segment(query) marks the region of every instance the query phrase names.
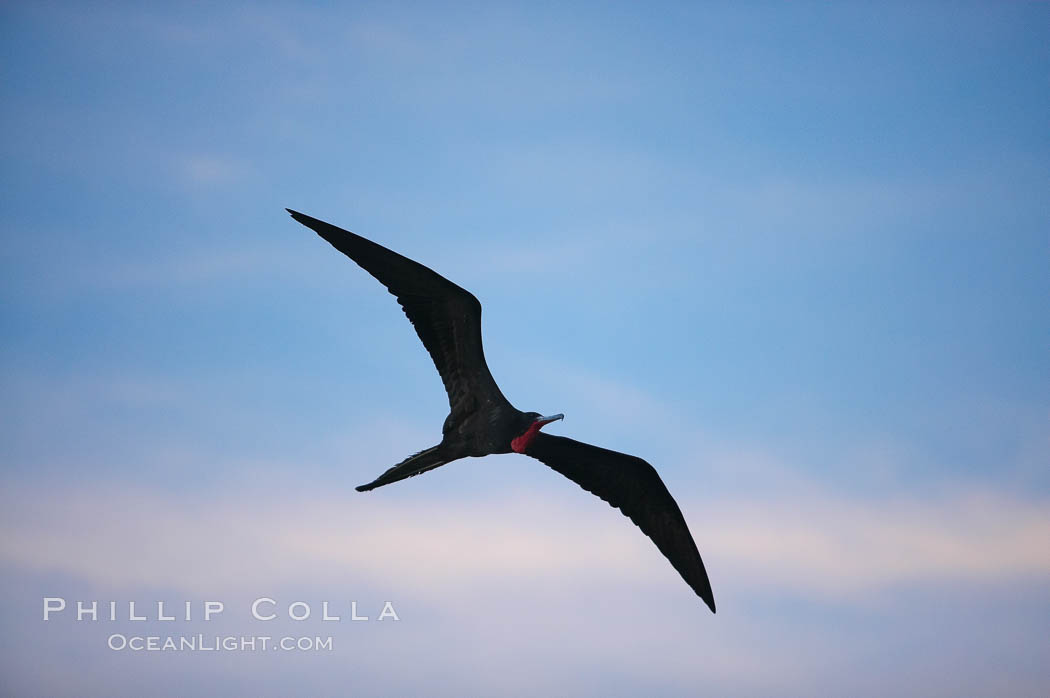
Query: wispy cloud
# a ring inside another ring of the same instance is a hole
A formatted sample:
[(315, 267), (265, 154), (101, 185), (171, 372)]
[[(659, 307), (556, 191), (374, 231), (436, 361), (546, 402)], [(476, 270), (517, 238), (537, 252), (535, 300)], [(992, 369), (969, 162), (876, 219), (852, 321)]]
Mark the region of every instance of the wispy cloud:
[[(278, 494), (255, 490), (190, 499), (154, 490), (92, 487), (76, 490), (14, 487), (5, 494), (1, 551), (4, 564), (18, 570), (58, 572), (112, 589), (173, 588), (192, 594), (242, 591), (245, 578), (284, 587), (312, 577), (350, 584), (365, 579), (396, 592), (440, 600), (466, 586), (496, 588), (522, 577), (537, 579), (540, 588), (566, 582), (582, 585), (642, 585), (651, 590), (677, 588), (681, 583), (648, 541), (624, 519), (598, 501), (566, 490), (553, 497), (535, 492), (489, 495), (483, 503), (446, 494), (426, 504), (393, 496), (307, 494), (293, 486)], [(824, 493), (762, 500), (707, 501), (690, 499), (682, 502), (718, 588), (754, 595), (789, 593), (813, 600), (834, 600), (913, 584), (1008, 583), (1050, 577), (1050, 555), (1043, 544), (1050, 536), (1050, 509), (1045, 501), (1028, 501), (993, 493), (972, 492), (922, 499), (903, 498), (862, 500)], [(536, 517), (537, 501), (544, 501), (543, 517)]]
[(182, 289), (242, 284), (249, 279), (268, 281), (290, 278), (313, 285), (323, 278), (305, 257), (295, 254), (303, 249), (265, 241), (254, 241), (237, 246), (231, 243), (220, 245), (181, 245), (178, 249), (142, 251), (129, 246), (117, 250), (107, 243), (97, 244), (91, 240), (70, 241), (39, 230), (10, 231), (14, 247), (19, 247), (20, 266), (13, 273), (31, 276), (31, 282), (19, 285), (19, 292), (32, 298), (69, 298), (88, 291), (126, 291), (132, 289)]
[[(703, 686), (719, 694), (768, 695), (789, 686), (802, 692), (874, 694), (854, 673), (862, 667), (900, 659), (881, 648), (887, 643), (931, 642), (918, 659), (906, 658), (908, 691), (927, 694), (945, 686), (942, 668), (958, 659), (953, 637), (926, 638), (939, 617), (914, 602), (896, 614), (886, 601), (901, 590), (924, 599), (1018, 587), (1050, 579), (1050, 561), (1040, 544), (1050, 532), (1050, 506), (987, 493), (947, 495), (932, 500), (862, 501), (829, 496), (761, 501), (683, 501), (713, 577), (721, 612), (712, 618), (648, 541), (624, 519), (583, 491), (525, 492), (470, 501), (447, 496), (423, 504), (391, 492), (373, 496), (320, 494), (289, 482), (285, 486), (193, 495), (106, 485), (76, 489), (10, 487), (0, 498), (0, 565), (20, 605), (16, 610), (37, 646), (98, 649), (97, 667), (120, 659), (102, 648), (110, 624), (43, 634), (37, 614), (41, 596), (83, 593), (101, 599), (186, 598), (227, 600), (232, 632), (273, 631), (246, 624), (246, 601), (261, 595), (308, 600), (394, 599), (404, 621), (394, 626), (313, 623), (288, 630), (337, 634), (338, 652), (309, 662), (327, 671), (302, 673), (299, 661), (269, 658), (267, 671), (244, 673), (244, 658), (228, 655), (192, 673), (210, 679), (236, 677), (241, 683), (286, 675), (299, 687), (338, 692), (337, 683), (352, 679), (360, 691), (425, 690), (396, 670), (404, 656), (412, 656), (419, 677), (443, 676), (451, 695), (469, 690), (495, 695), (508, 694), (508, 680), (576, 694), (627, 695), (645, 689), (675, 696)], [(61, 684), (68, 668), (51, 666), (19, 644), (10, 679), (74, 694)], [(91, 685), (115, 689), (135, 671), (148, 671), (152, 680), (184, 663), (129, 664), (125, 671), (99, 672)], [(959, 668), (958, 688), (1002, 686), (996, 670)], [(862, 632), (811, 612), (821, 605), (867, 617)], [(1016, 630), (982, 632), (982, 645), (1000, 652)], [(165, 635), (173, 627), (143, 622), (134, 632)], [(805, 621), (777, 607), (784, 597), (806, 612)], [(222, 631), (228, 626), (180, 626), (175, 632)], [(283, 692), (269, 684), (256, 687), (264, 695)], [(890, 676), (879, 685), (906, 688)], [(530, 679), (527, 667), (542, 667), (542, 674)]]
[(983, 582), (1001, 583), (1050, 577), (1050, 554), (1042, 542), (1050, 538), (1050, 510), (1046, 501), (1021, 499), (988, 492), (968, 492), (924, 498), (895, 497), (866, 500), (852, 497), (817, 496), (787, 497), (770, 501), (741, 501), (710, 504), (702, 511), (707, 530), (715, 531), (711, 545), (714, 555), (722, 557), (733, 570), (734, 582), (757, 588), (770, 584), (811, 597), (874, 592), (899, 585)]
[(232, 185), (243, 178), (248, 171), (247, 167), (242, 163), (231, 157), (207, 153), (191, 153), (179, 158), (177, 165), (178, 171), (188, 184), (203, 186)]

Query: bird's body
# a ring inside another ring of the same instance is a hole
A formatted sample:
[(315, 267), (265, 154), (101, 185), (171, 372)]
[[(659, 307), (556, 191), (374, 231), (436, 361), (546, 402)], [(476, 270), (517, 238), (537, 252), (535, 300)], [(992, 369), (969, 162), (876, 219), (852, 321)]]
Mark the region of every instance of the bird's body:
[(366, 491), (410, 477), (465, 457), (515, 452), (534, 457), (619, 509), (648, 535), (692, 588), (714, 612), (715, 605), (707, 574), (681, 511), (653, 467), (639, 458), (541, 432), (540, 427), (562, 418), (561, 414), (545, 417), (516, 409), (503, 395), (486, 365), (481, 338), (481, 305), (472, 294), (428, 268), (360, 236), (289, 209), (292, 218), (309, 227), (381, 282), (398, 300), (434, 362), (448, 394), (450, 411), (443, 425), (441, 443), (409, 457), (357, 491)]

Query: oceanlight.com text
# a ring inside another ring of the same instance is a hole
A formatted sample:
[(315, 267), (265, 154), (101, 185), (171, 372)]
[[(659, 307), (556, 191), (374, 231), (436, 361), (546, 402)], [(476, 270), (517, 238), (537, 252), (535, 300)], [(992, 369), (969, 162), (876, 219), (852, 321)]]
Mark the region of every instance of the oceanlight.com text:
[(110, 635), (107, 640), (107, 645), (112, 651), (151, 652), (193, 652), (204, 651), (247, 652), (281, 651), (290, 652), (304, 652), (333, 651), (332, 636), (286, 636), (282, 637), (258, 636), (176, 635), (154, 636), (127, 635), (116, 633)]

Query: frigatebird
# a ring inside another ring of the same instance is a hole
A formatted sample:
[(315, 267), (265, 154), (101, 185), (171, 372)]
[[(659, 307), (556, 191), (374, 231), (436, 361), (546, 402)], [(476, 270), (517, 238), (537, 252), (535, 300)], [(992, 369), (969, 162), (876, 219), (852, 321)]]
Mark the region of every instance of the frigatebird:
[(441, 443), (408, 457), (356, 491), (367, 491), (420, 474), (462, 458), (514, 452), (537, 459), (620, 510), (650, 538), (699, 597), (715, 612), (713, 593), (704, 565), (681, 510), (654, 468), (644, 459), (539, 431), (545, 425), (563, 418), (562, 413), (549, 416), (517, 410), (504, 396), (490, 373), (484, 356), (481, 331), (481, 305), (475, 296), (427, 267), (349, 231), (286, 208), (295, 220), (310, 228), (383, 284), (397, 299), (434, 362), (448, 395), (450, 411), (444, 422)]

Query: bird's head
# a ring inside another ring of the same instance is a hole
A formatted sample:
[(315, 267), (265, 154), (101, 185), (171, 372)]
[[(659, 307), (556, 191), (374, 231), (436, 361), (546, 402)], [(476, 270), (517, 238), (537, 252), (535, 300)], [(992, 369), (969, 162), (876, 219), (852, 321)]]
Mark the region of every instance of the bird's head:
[(543, 416), (535, 412), (528, 412), (523, 415), (522, 425), (519, 433), (511, 442), (511, 449), (518, 453), (524, 453), (527, 448), (536, 435), (543, 426), (551, 422), (563, 419), (564, 415), (559, 413), (551, 416)]

